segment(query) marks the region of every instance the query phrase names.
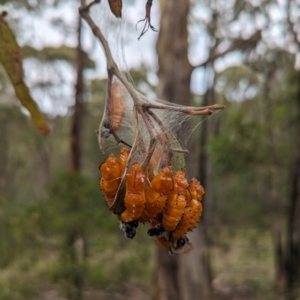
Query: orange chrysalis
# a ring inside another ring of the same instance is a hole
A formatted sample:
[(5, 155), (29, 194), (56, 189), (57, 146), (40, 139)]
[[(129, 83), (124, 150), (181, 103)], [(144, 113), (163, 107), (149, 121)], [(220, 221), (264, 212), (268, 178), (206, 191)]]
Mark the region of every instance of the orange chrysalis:
[(175, 230), (172, 232), (171, 237), (172, 240), (178, 239), (185, 235), (187, 232), (192, 230), (196, 225), (202, 213), (202, 205), (201, 201), (204, 194), (204, 190), (201, 184), (196, 178), (192, 178), (189, 185), (187, 192), (187, 205), (181, 218)]
[(176, 172), (173, 180), (174, 184), (173, 190), (168, 193), (167, 200), (163, 217), (162, 222), (163, 228), (167, 231), (171, 232), (175, 229), (181, 218), (185, 208), (186, 204), (186, 190), (188, 186), (188, 183), (183, 170), (180, 170)]
[(121, 174), (122, 176), (125, 170), (128, 159), (130, 152), (127, 148), (123, 147), (122, 147), (120, 151), (119, 157), (118, 160), (120, 166)]
[(114, 131), (117, 131), (119, 128), (125, 112), (124, 92), (120, 84), (116, 81), (112, 83), (111, 88), (111, 92), (109, 104), (109, 112), (111, 123), (111, 125)]
[(173, 187), (172, 172), (172, 168), (173, 167), (169, 166), (162, 169), (160, 173), (155, 176), (147, 188), (145, 193), (146, 195), (146, 199), (145, 208), (139, 220), (141, 222), (145, 222), (149, 221), (154, 218), (157, 214), (161, 212), (165, 205), (167, 198), (167, 194)]
[(126, 222), (130, 222), (138, 219), (141, 215), (144, 209), (146, 200), (145, 197), (145, 176), (139, 163), (134, 163), (131, 167), (126, 177), (126, 191), (124, 201), (125, 206), (125, 210), (120, 216), (121, 221)]
[(104, 194), (106, 200), (109, 206), (109, 208), (112, 204), (117, 191), (120, 184), (121, 178), (121, 170), (118, 161), (112, 153), (106, 160), (99, 168), (102, 174), (102, 178), (100, 180), (100, 186)]

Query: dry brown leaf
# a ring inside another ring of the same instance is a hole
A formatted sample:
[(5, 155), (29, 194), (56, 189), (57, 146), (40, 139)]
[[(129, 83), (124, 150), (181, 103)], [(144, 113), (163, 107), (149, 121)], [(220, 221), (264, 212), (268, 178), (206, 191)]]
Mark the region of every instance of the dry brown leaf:
[(110, 8), (112, 12), (117, 18), (121, 18), (122, 16), (122, 0), (108, 0)]

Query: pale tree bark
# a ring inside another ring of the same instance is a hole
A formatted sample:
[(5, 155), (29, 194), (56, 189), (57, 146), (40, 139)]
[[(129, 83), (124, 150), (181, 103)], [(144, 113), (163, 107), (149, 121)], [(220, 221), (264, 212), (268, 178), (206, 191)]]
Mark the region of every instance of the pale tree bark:
[[(188, 105), (190, 104), (191, 96), (190, 87), (191, 75), (193, 68), (188, 59), (188, 18), (190, 5), (189, 0), (161, 0), (161, 23), (157, 46), (159, 69), (158, 71), (159, 81), (157, 92), (158, 97), (171, 102)], [(207, 266), (208, 262), (206, 254), (207, 248), (203, 226), (199, 226), (189, 237), (194, 245), (194, 249), (190, 253), (175, 257), (169, 256), (163, 248), (157, 248), (157, 274), (158, 300), (170, 300), (209, 299), (210, 295), (210, 278)]]
[(159, 68), (158, 72), (159, 82), (157, 89), (157, 93), (160, 98), (176, 103), (183, 104), (189, 104), (191, 95), (190, 88), (190, 81), (193, 68), (188, 59), (188, 28), (189, 0), (175, 0), (171, 1), (165, 0), (160, 1), (161, 7), (161, 16), (159, 36), (157, 44), (158, 62)]
[(156, 244), (156, 266), (157, 264), (156, 278), (157, 294), (155, 299), (160, 300), (179, 300), (180, 298), (179, 289), (180, 291), (179, 282), (177, 277), (178, 271), (178, 259), (170, 256), (166, 249)]

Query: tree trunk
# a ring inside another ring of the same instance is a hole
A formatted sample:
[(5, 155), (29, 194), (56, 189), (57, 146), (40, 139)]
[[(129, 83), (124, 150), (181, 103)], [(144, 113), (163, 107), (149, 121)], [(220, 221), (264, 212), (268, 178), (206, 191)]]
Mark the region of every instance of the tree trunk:
[[(209, 132), (209, 125), (207, 121), (201, 128), (200, 137), (200, 151), (197, 165), (199, 166), (198, 170), (194, 170), (198, 176), (198, 177), (206, 192), (203, 203), (203, 213), (202, 218), (198, 225), (189, 236), (194, 246), (193, 250), (180, 258), (180, 264), (179, 268), (181, 284), (181, 299), (187, 300), (200, 299), (211, 299), (211, 276), (209, 252), (207, 242), (206, 230), (205, 229), (207, 209), (205, 203), (208, 203), (210, 198), (208, 174), (209, 166), (208, 156), (206, 151)], [(203, 105), (205, 106), (211, 104), (214, 93), (213, 87), (208, 85), (204, 98)], [(194, 150), (193, 153), (194, 157), (189, 157), (193, 159), (195, 166), (195, 156), (197, 155)]]
[(288, 300), (297, 300), (300, 293), (300, 154), (295, 163), (295, 168), (293, 176), (293, 184), (291, 198), (290, 208), (289, 213), (288, 236), (288, 244), (287, 263), (286, 267), (287, 271), (287, 288)]
[(77, 62), (77, 79), (75, 89), (75, 101), (71, 132), (71, 171), (80, 171), (81, 155), (81, 135), (82, 123), (84, 112), (84, 106), (83, 95), (84, 89), (83, 76), (84, 64), (83, 66), (84, 58), (83, 53), (81, 45), (81, 19), (79, 16), (78, 27), (78, 34), (77, 59), (76, 64)]
[(157, 89), (157, 93), (159, 98), (172, 102), (180, 104), (189, 104), (191, 96), (190, 89), (190, 84), (192, 69), (192, 67), (188, 59), (188, 24), (189, 0), (174, 0), (170, 1), (166, 0), (161, 0), (161, 23), (157, 45), (158, 61), (159, 67), (158, 71), (159, 83)]
[[(159, 98), (175, 103), (189, 105), (191, 98), (190, 86), (191, 74), (193, 69), (188, 59), (188, 17), (190, 4), (188, 0), (161, 0), (161, 23), (157, 46), (159, 69), (158, 71), (159, 81), (157, 92)], [(208, 294), (210, 294), (210, 279), (207, 273), (207, 260), (204, 259), (206, 250), (204, 232), (201, 226), (190, 235), (195, 248), (190, 253), (175, 257), (169, 256), (163, 248), (157, 248), (157, 259), (158, 267), (157, 276), (158, 300), (169, 300), (208, 299)]]
[(286, 274), (285, 269), (285, 264), (283, 248), (282, 235), (281, 229), (277, 226), (274, 226), (273, 230), (272, 231), (273, 239), (275, 267), (275, 287), (278, 292), (282, 291), (284, 286), (285, 278)]
[(296, 154), (294, 166), (294, 171), (292, 177), (292, 189), (290, 201), (290, 207), (288, 217), (288, 228), (287, 251), (287, 259), (286, 266), (287, 276), (286, 280), (287, 294), (287, 300), (293, 300), (298, 299), (300, 292), (300, 136), (300, 71), (297, 75), (298, 87), (297, 104), (297, 108), (298, 114), (296, 124), (297, 122), (296, 133)]
[[(211, 206), (212, 202), (211, 195), (212, 197), (211, 189), (211, 180), (210, 176), (211, 172), (211, 168), (207, 151), (207, 144), (210, 133), (210, 120), (207, 120), (201, 127), (200, 136), (200, 140), (199, 145), (200, 151), (198, 152), (199, 168), (197, 171), (199, 179), (204, 188), (206, 192), (203, 203), (203, 211), (202, 222), (207, 225), (209, 224), (209, 220), (212, 220)], [(206, 66), (207, 89), (203, 97), (203, 101), (202, 105), (207, 106), (215, 103), (215, 93), (214, 89), (215, 77), (215, 72), (213, 67), (214, 61), (213, 61)], [(215, 49), (210, 49), (214, 53)]]
[(177, 280), (178, 266), (178, 260), (174, 257), (170, 256), (166, 249), (162, 247), (158, 245), (156, 247), (156, 254), (157, 272), (156, 277), (157, 291), (156, 300), (180, 300), (179, 291), (180, 287), (179, 286), (179, 281)]
[[(84, 62), (84, 55), (81, 44), (82, 19), (79, 15), (77, 33), (78, 39), (76, 63), (77, 67), (77, 78), (75, 88), (75, 100), (74, 111), (71, 128), (71, 167), (70, 165), (71, 172), (79, 172), (81, 167), (81, 144), (82, 140), (81, 136), (82, 130), (82, 124), (84, 113), (84, 84), (83, 80)], [(86, 244), (82, 228), (75, 228), (70, 229), (66, 236), (66, 246), (67, 256), (71, 259), (73, 266), (78, 266), (80, 270), (82, 270), (81, 266), (83, 257), (78, 257), (77, 253), (79, 253), (77, 245), (79, 241), (83, 241), (82, 248), (83, 248), (82, 252), (86, 253)], [(82, 271), (78, 271), (72, 275), (72, 286), (68, 293), (68, 299), (73, 300), (78, 300), (82, 299), (84, 279), (84, 275)], [(80, 202), (80, 199), (76, 200)]]
[(272, 214), (273, 223), (271, 225), (271, 229), (273, 240), (274, 252), (275, 278), (275, 284), (276, 290), (280, 292), (284, 289), (285, 275), (285, 265), (282, 240), (282, 224), (278, 221), (282, 212), (280, 202), (280, 196), (279, 191), (280, 185), (277, 168), (275, 167), (279, 165), (275, 143), (274, 126), (273, 127), (274, 102), (270, 95), (271, 91), (271, 86), (276, 70), (276, 65), (266, 65), (264, 71), (265, 75), (263, 91), (264, 107), (263, 105), (264, 127), (267, 132), (268, 140), (267, 151), (269, 154), (270, 165), (268, 166), (267, 187), (266, 207), (268, 212)]

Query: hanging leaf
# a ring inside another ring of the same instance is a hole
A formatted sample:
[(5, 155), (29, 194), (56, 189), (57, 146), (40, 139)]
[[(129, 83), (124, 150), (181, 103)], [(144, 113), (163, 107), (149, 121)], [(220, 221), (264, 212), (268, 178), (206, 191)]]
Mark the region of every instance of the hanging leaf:
[(110, 8), (112, 12), (117, 18), (121, 18), (122, 14), (122, 0), (108, 0)]
[(23, 106), (30, 112), (32, 120), (34, 124), (43, 135), (47, 135), (50, 131), (50, 130), (44, 118), (40, 112), (37, 105), (34, 101), (31, 96), (28, 88), (24, 82), (23, 78), (22, 57), (21, 50), (17, 43), (13, 33), (9, 26), (4, 19), (2, 14), (0, 16), (0, 62), (4, 67), (5, 70), (13, 85), (16, 95), (20, 101)]

